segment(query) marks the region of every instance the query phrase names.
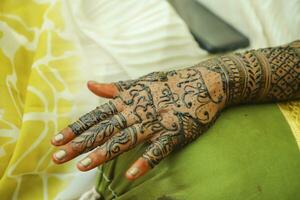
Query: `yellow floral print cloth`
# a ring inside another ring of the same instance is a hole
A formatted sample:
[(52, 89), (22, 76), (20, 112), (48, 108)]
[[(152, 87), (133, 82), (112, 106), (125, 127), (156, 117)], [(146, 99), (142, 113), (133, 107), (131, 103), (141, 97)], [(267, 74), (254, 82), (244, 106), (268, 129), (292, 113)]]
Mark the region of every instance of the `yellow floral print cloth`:
[(76, 170), (73, 163), (60, 166), (54, 165), (51, 160), (53, 149), (50, 144), (51, 137), (69, 122), (77, 108), (74, 96), (79, 78), (77, 67), (78, 58), (72, 37), (67, 34), (62, 8), (63, 4), (59, 1), (53, 1), (49, 2), (28, 0), (0, 0), (0, 7), (0, 196), (0, 200), (17, 199), (53, 199), (70, 184)]

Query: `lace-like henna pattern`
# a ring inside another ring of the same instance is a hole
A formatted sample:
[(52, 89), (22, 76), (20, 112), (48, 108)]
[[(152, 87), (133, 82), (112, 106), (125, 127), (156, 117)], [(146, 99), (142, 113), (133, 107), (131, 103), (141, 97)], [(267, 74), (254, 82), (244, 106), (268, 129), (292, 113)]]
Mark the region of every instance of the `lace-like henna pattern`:
[(164, 135), (147, 147), (146, 152), (147, 153), (143, 154), (143, 158), (147, 160), (149, 164), (152, 168), (156, 166), (160, 161), (172, 152), (176, 148), (179, 141), (178, 140), (175, 136), (171, 135)]
[[(190, 73), (184, 77), (189, 80), (179, 81), (176, 86), (180, 88), (182, 83), (192, 83), (197, 74), (195, 70), (203, 67), (221, 74), (223, 90), (227, 97), (226, 104), (228, 105), (251, 102), (262, 102), (279, 101), (291, 99), (299, 97), (300, 89), (300, 55), (299, 57), (300, 40), (291, 44), (295, 47), (287, 46), (248, 51), (242, 54), (234, 54), (208, 60), (192, 67), (193, 71), (187, 69)], [(156, 148), (149, 147), (143, 157), (148, 160), (151, 166), (155, 166), (158, 162), (172, 151), (177, 142), (182, 145), (184, 145), (198, 137), (202, 133), (208, 129), (216, 119), (219, 113), (215, 114), (213, 118), (207, 123), (202, 123), (207, 120), (193, 117), (188, 113), (177, 112), (176, 114), (179, 119), (180, 128), (177, 135), (182, 136), (180, 140), (171, 140), (168, 136), (161, 142), (155, 142)], [(197, 87), (189, 85), (185, 86), (184, 95), (189, 94), (189, 90), (185, 88), (200, 88), (194, 94), (198, 94), (200, 98), (197, 102), (201, 104), (206, 97), (211, 92), (204, 87), (200, 86), (204, 84), (201, 78), (197, 77)], [(183, 98), (186, 108), (190, 108), (190, 104)], [(214, 101), (219, 104), (222, 100), (222, 96), (220, 96), (220, 101)], [(212, 102), (213, 98), (209, 98), (208, 102)], [(173, 141), (173, 145), (165, 145)]]
[(235, 54), (227, 58), (227, 64), (229, 61), (233, 65), (228, 65), (224, 62), (224, 68), (230, 80), (230, 84), (236, 87), (229, 87), (228, 95), (229, 104), (261, 102), (280, 101), (292, 99), (296, 97), (300, 89), (300, 65), (299, 50), (299, 40), (289, 45), (280, 47), (247, 51), (242, 54)]
[[(147, 130), (148, 138), (151, 138), (153, 145), (149, 147), (148, 152), (144, 154), (144, 158), (148, 159), (151, 166), (156, 163), (171, 152), (175, 148), (183, 145), (193, 140), (205, 131), (212, 123), (218, 114), (219, 104), (226, 99), (223, 90), (223, 83), (220, 78), (220, 74), (214, 71), (201, 67), (199, 69), (194, 67), (189, 69), (175, 72), (161, 73), (153, 73), (138, 80), (121, 82), (117, 83), (120, 93), (119, 97), (125, 105), (132, 106), (132, 113), (136, 118), (138, 122), (142, 122), (140, 131), (131, 131), (131, 137), (119, 135), (112, 140), (104, 144), (101, 148), (106, 154), (106, 160), (110, 160), (121, 152), (121, 146), (125, 146), (132, 142), (132, 138), (138, 138), (138, 134), (144, 134), (143, 130)], [(204, 76), (206, 75), (213, 79), (216, 79), (214, 84), (208, 84), (209, 79)], [(167, 113), (170, 115), (164, 115), (161, 113)], [(129, 146), (126, 150), (130, 149)]]
[(136, 145), (137, 141), (137, 136), (138, 132), (135, 127), (130, 127), (126, 129), (125, 129), (115, 136), (114, 140), (109, 141), (101, 148), (105, 149), (106, 154), (106, 158), (109, 160), (119, 154), (122, 153), (121, 148), (122, 144), (126, 146), (126, 151), (130, 150), (132, 148)]
[(90, 127), (103, 120), (108, 118), (108, 117), (113, 115), (117, 113), (117, 110), (115, 106), (112, 102), (108, 101), (110, 102), (104, 104), (100, 106), (88, 113), (82, 116), (75, 122), (69, 125), (75, 135), (79, 135), (83, 132), (90, 128)]
[(160, 100), (158, 103), (158, 107), (165, 108), (163, 107), (167, 107), (167, 105), (173, 104), (177, 106), (178, 107), (180, 107), (180, 103), (178, 102), (179, 100), (179, 95), (174, 93), (173, 94), (168, 84), (166, 83), (164, 84), (165, 88), (162, 89), (162, 93), (160, 97), (159, 96)]
[(79, 151), (86, 152), (94, 148), (100, 144), (104, 142), (109, 138), (115, 133), (122, 130), (127, 127), (127, 121), (125, 117), (121, 114), (118, 114), (108, 120), (105, 120), (94, 126), (87, 131), (87, 133), (83, 134), (80, 135), (71, 142), (72, 147), (75, 151)]
[(215, 122), (223, 108), (230, 105), (252, 102), (264, 102), (289, 100), (300, 96), (300, 40), (286, 46), (254, 50), (213, 58), (191, 67), (177, 71), (161, 72), (154, 72), (135, 80), (115, 82), (119, 92), (118, 98), (124, 104), (135, 124), (140, 126), (139, 130), (128, 124), (126, 118), (115, 120), (104, 120), (117, 112), (115, 106), (108, 104), (103, 106), (82, 117), (76, 122), (70, 126), (78, 135), (100, 121), (102, 121), (87, 131), (91, 134), (83, 134), (74, 140), (74, 148), (88, 150), (100, 145), (106, 156), (106, 161), (112, 159), (119, 154), (132, 148), (137, 144), (139, 139), (147, 140), (151, 143), (142, 156), (153, 167), (174, 150), (191, 142), (201, 135)]
[(193, 141), (208, 129), (218, 117), (219, 113), (215, 115), (213, 120), (208, 124), (202, 124), (198, 119), (194, 118), (188, 113), (183, 113), (179, 112), (174, 114), (179, 118), (179, 125), (178, 130), (176, 134), (165, 134), (156, 141), (146, 149), (146, 153), (144, 153), (142, 157), (147, 160), (150, 166), (153, 167), (159, 163), (160, 161), (174, 150), (187, 144)]

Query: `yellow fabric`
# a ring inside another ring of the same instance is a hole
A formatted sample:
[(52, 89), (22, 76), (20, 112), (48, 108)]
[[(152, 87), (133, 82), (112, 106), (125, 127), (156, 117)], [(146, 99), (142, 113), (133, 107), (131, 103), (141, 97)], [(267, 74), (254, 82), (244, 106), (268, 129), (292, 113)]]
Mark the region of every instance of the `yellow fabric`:
[(291, 128), (294, 135), (300, 151), (300, 100), (297, 101), (293, 101), (279, 104), (279, 107), (285, 117)]
[(42, 3), (46, 1), (14, 0), (0, 0), (0, 7), (0, 179), (0, 200), (13, 199), (52, 199), (67, 186), (71, 179), (68, 173), (74, 170), (74, 163), (59, 166), (52, 164), (51, 157), (53, 149), (50, 145), (50, 138), (69, 122), (71, 110), (76, 109), (73, 97), (76, 89), (74, 77), (78, 77), (76, 66), (78, 59), (74, 53), (75, 48), (72, 41), (62, 34), (65, 27), (62, 14), (60, 1), (53, 1), (49, 3)]

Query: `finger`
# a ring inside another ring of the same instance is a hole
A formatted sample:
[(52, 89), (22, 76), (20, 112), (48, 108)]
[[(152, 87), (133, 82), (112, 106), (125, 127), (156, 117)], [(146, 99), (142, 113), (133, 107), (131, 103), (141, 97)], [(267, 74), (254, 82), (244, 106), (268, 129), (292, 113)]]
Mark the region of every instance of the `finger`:
[(92, 92), (98, 96), (106, 98), (113, 98), (117, 96), (118, 94), (118, 89), (114, 84), (110, 84), (98, 83), (94, 81), (89, 81), (87, 84), (88, 89)]
[(92, 126), (99, 122), (104, 120), (110, 117), (123, 110), (123, 106), (120, 100), (116, 99), (108, 102), (100, 106), (88, 113), (82, 116), (75, 122), (71, 124), (66, 128), (56, 135), (54, 137), (51, 141), (53, 145), (58, 146), (63, 145), (82, 133), (87, 130)]
[(122, 153), (131, 149), (141, 142), (146, 140), (153, 134), (152, 130), (143, 128), (141, 124), (136, 124), (116, 134), (105, 143), (90, 154), (84, 159), (78, 163), (77, 167), (82, 171), (86, 171), (94, 168), (105, 162), (110, 160), (114, 158)]
[(135, 180), (137, 178), (142, 176), (150, 170), (152, 169), (148, 162), (145, 158), (141, 157), (128, 169), (126, 173), (126, 178), (129, 180)]
[(165, 134), (161, 136), (156, 140), (147, 148), (145, 152), (129, 169), (126, 173), (126, 177), (130, 180), (133, 180), (138, 178), (145, 174), (155, 166), (164, 158), (172, 152), (177, 146), (179, 142), (178, 137), (179, 136), (169, 134)]
[(59, 150), (53, 154), (53, 161), (58, 164), (66, 162), (83, 153), (91, 150), (102, 144), (118, 132), (136, 123), (136, 119), (129, 112), (125, 112), (115, 115), (107, 120), (105, 120), (94, 126), (88, 130), (84, 133), (80, 135), (70, 142), (63, 146), (61, 146)]

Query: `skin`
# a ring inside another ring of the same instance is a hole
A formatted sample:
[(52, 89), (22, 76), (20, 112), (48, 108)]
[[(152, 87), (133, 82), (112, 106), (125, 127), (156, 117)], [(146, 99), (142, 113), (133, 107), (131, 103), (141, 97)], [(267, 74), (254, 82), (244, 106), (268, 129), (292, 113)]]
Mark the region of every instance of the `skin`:
[(140, 177), (150, 170), (173, 151), (186, 145), (196, 139), (214, 123), (223, 109), (233, 105), (248, 103), (281, 101), (299, 98), (300, 82), (300, 40), (285, 46), (248, 51), (241, 54), (235, 54), (213, 58), (186, 69), (166, 72), (154, 72), (135, 80), (121, 81), (117, 83), (103, 84), (90, 81), (87, 85), (90, 91), (98, 96), (110, 99), (108, 103), (98, 107), (64, 129), (52, 139), (52, 144), (59, 148), (58, 154), (53, 154), (53, 161), (58, 164), (64, 163), (86, 152), (92, 151), (89, 155), (77, 164), (79, 170), (86, 171), (94, 168), (133, 148), (139, 143), (148, 142), (149, 146), (143, 154), (132, 165), (126, 173), (126, 177), (130, 180)]

